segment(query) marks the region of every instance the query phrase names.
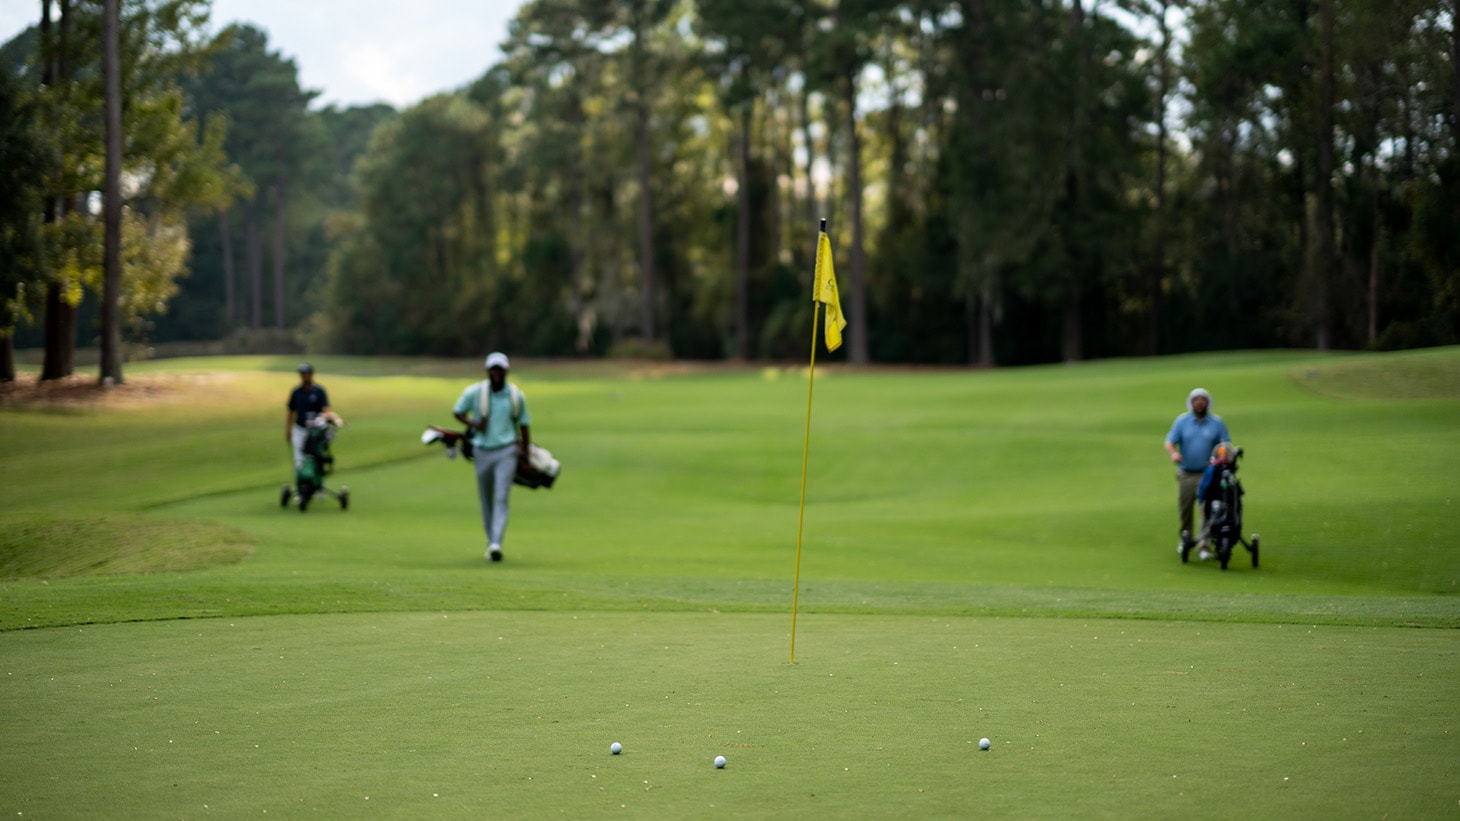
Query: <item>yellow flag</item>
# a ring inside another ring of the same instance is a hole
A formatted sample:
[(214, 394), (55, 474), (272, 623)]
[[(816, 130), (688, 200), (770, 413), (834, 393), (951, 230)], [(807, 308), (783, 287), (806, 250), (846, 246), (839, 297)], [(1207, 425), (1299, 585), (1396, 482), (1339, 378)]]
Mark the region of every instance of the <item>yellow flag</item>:
[(828, 351), (834, 351), (842, 345), (842, 330), (848, 325), (840, 306), (839, 295), (833, 267), (831, 247), (828, 235), (824, 232), (820, 232), (818, 240), (813, 297), (814, 301), (824, 303), (826, 307), (825, 343)]

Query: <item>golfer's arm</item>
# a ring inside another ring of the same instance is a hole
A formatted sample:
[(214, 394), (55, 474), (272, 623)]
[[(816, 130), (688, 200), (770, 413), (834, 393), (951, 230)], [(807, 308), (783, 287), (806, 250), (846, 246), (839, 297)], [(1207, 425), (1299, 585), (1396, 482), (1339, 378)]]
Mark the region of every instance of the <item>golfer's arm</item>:
[(460, 412), (455, 412), (454, 416), (458, 421), (472, 428), (476, 427), (471, 421), (469, 417)]
[(1174, 443), (1169, 440), (1164, 440), (1164, 447), (1170, 459), (1174, 460), (1178, 458), (1178, 450)]
[(530, 446), (530, 425), (519, 425), (520, 439), (519, 452), (522, 457), (526, 458), (529, 452)]

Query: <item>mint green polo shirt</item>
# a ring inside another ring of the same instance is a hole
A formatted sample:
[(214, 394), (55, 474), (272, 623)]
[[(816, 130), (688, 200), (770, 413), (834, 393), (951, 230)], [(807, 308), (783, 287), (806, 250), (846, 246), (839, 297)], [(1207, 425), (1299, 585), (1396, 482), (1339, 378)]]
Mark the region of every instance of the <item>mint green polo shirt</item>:
[[(519, 388), (520, 404), (520, 415), (514, 422), (512, 418), (511, 383), (505, 383), (501, 391), (492, 391), (488, 383), (487, 390), (490, 411), (487, 428), (484, 432), (473, 432), (472, 443), (474, 448), (493, 449), (510, 445), (517, 441), (517, 425), (531, 425), (526, 398)], [(464, 390), (454, 407), (454, 413), (461, 413), (474, 421), (482, 417), (479, 405), (482, 383), (473, 383)]]

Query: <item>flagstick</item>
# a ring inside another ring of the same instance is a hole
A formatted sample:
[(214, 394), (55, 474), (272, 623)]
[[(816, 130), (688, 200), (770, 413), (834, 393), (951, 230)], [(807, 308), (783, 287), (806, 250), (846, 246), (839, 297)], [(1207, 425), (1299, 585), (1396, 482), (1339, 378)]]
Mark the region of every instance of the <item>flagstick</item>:
[[(821, 309), (820, 303), (813, 298), (813, 330), (811, 337), (811, 350), (808, 374), (808, 399), (805, 432), (803, 443), (803, 460), (801, 480), (796, 551), (795, 572), (793, 592), (793, 614), (790, 645), (790, 664), (794, 664), (794, 652), (799, 591), (799, 574), (800, 570), (807, 467), (809, 452), (809, 434), (814, 383), (814, 368), (817, 345), (817, 334), (819, 317)], [(823, 218), (820, 222), (820, 232), (825, 234), (827, 221)], [(815, 293), (815, 273), (813, 273), (813, 297)], [(820, 238), (818, 234), (818, 250)]]

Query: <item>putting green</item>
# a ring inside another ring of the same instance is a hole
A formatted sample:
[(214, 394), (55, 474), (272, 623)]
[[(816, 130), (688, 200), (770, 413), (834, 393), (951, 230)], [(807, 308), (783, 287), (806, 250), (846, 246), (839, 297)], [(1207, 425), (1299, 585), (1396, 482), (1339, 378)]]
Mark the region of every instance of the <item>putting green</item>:
[(1460, 647), (1451, 631), (1103, 620), (846, 616), (804, 616), (797, 622), (797, 664), (787, 665), (789, 619), (770, 615), (476, 612), (277, 617), (24, 631), (2, 635), (0, 813), (30, 817), (331, 816), (584, 817), (613, 813), (636, 817), (858, 817), (995, 815), (1025, 817), (1442, 817), (1454, 815), (1460, 790)]

